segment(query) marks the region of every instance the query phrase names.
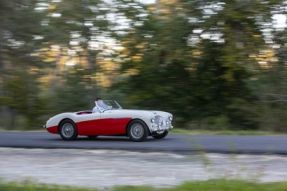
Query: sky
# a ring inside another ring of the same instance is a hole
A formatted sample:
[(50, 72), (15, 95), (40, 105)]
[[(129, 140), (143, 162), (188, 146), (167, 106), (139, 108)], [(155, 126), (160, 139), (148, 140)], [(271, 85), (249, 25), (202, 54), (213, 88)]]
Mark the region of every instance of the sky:
[(273, 15), (274, 22), (273, 20), (274, 29), (275, 28), (280, 28), (278, 29), (286, 28), (287, 26), (287, 19), (286, 15), (282, 14), (277, 14)]
[(142, 3), (149, 4), (155, 3), (155, 0), (137, 0)]
[[(273, 24), (274, 28), (281, 29), (286, 28), (287, 26), (287, 16), (283, 14), (274, 14), (273, 17)], [(146, 4), (152, 4), (156, 2), (156, 0), (137, 0), (140, 2)]]

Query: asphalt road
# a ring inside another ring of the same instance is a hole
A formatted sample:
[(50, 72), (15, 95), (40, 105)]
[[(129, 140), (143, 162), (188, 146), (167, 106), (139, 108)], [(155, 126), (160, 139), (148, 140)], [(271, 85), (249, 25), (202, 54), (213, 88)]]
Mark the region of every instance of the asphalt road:
[(44, 131), (42, 132), (0, 132), (0, 147), (29, 148), (44, 148), (90, 149), (125, 150), (131, 151), (152, 152), (169, 152), (186, 153), (199, 152), (222, 153), (233, 153), (256, 154), (278, 154), (287, 155), (287, 136), (280, 135), (260, 136), (241, 136), (219, 135), (188, 135), (170, 134), (165, 139), (157, 140), (150, 138), (144, 142), (131, 142), (127, 137), (99, 137), (95, 140), (90, 140), (84, 137), (80, 137), (75, 141), (64, 141), (57, 135), (53, 135)]

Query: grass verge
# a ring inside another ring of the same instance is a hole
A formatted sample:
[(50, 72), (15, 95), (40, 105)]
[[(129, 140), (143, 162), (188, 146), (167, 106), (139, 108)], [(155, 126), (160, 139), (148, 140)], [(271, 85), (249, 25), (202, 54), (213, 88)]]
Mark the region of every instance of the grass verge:
[(286, 133), (284, 134), (284, 133), (268, 131), (260, 131), (242, 130), (238, 130), (234, 131), (230, 130), (220, 130), (216, 131), (210, 130), (198, 130), (180, 129), (176, 128), (171, 130), (172, 133), (179, 134), (197, 135), (233, 135), (287, 135)]
[[(156, 188), (144, 186), (124, 186), (114, 187), (109, 190), (113, 191), (260, 191), (287, 191), (287, 182), (269, 183), (254, 183), (246, 181), (236, 180), (207, 180), (209, 181), (204, 181), (188, 182), (172, 188)], [(0, 182), (0, 191), (19, 191), (17, 190), (25, 191), (93, 191), (98, 189), (90, 189), (70, 187), (50, 185), (39, 184), (35, 184), (30, 182), (19, 183), (11, 182), (10, 183), (4, 182)]]

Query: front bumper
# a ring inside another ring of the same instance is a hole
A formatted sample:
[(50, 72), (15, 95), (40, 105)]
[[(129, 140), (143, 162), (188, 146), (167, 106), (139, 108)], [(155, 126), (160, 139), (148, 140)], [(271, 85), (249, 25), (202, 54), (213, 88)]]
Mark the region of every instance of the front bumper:
[(153, 124), (151, 126), (151, 131), (154, 132), (163, 131), (167, 130), (171, 130), (173, 128), (172, 124), (166, 125), (161, 125), (163, 126), (159, 125)]

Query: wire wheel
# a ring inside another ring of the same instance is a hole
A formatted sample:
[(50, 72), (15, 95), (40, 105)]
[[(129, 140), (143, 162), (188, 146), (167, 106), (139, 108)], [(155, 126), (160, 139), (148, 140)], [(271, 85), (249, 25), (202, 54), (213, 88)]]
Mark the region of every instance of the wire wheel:
[(72, 140), (76, 139), (78, 134), (77, 135), (77, 131), (74, 123), (72, 122), (74, 121), (69, 120), (65, 120), (61, 123), (60, 128), (60, 137), (61, 135), (62, 139), (67, 140)]
[(143, 125), (139, 123), (136, 123), (132, 125), (131, 128), (131, 134), (133, 137), (138, 139), (142, 137), (144, 133), (144, 129)]
[(138, 141), (136, 142), (142, 141), (146, 139), (148, 134), (147, 128), (145, 124), (139, 120), (137, 120), (133, 121), (129, 126), (128, 131), (129, 138), (133, 141)]

